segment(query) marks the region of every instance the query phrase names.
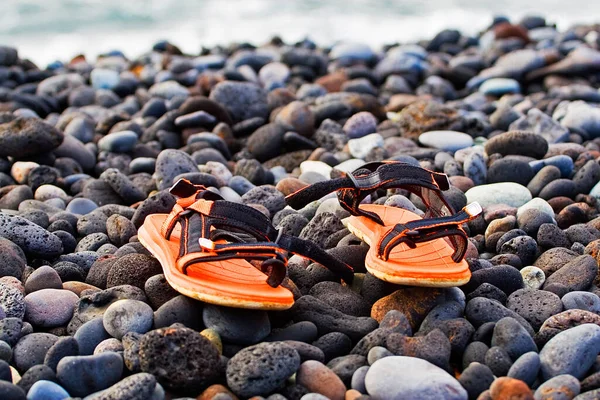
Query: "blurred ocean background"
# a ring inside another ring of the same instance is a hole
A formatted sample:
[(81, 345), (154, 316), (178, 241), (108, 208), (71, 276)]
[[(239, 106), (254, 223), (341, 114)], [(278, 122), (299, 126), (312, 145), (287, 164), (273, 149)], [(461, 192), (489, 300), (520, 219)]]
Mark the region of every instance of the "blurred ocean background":
[(156, 41), (166, 39), (178, 46), (186, 53), (197, 54), (203, 46), (236, 42), (264, 43), (277, 34), (287, 42), (309, 38), (322, 45), (330, 45), (337, 41), (358, 41), (377, 47), (385, 43), (412, 41), (431, 37), (443, 28), (454, 28), (468, 34), (475, 34), (488, 26), (494, 15), (505, 15), (515, 22), (526, 15), (542, 15), (563, 30), (574, 24), (600, 22), (600, 1), (580, 0), (421, 0), (0, 0), (0, 44), (16, 46), (22, 55), (43, 66), (58, 59), (65, 61), (80, 53), (92, 58), (101, 53), (117, 49), (132, 57), (147, 52)]

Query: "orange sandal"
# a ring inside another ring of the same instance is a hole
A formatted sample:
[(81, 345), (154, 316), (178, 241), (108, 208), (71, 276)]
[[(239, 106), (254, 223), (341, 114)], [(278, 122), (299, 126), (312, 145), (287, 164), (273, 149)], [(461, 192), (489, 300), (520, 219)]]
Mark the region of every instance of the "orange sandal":
[[(446, 175), (401, 162), (372, 162), (340, 178), (314, 184), (287, 196), (288, 204), (297, 209), (336, 190), (340, 205), (354, 216), (347, 218), (347, 228), (356, 236), (371, 246), (366, 256), (365, 265), (368, 271), (379, 279), (396, 284), (432, 287), (450, 287), (463, 285), (469, 281), (471, 276), (467, 261), (463, 259), (467, 248), (468, 237), (461, 225), (478, 216), (482, 211), (479, 203), (472, 203), (455, 215), (441, 192), (449, 188), (449, 183)], [(427, 208), (424, 219), (410, 211), (396, 207), (371, 204), (359, 205), (367, 196), (378, 189), (403, 188), (419, 196)]]
[[(147, 217), (138, 232), (139, 241), (161, 262), (166, 279), (173, 288), (184, 295), (206, 302), (231, 307), (270, 310), (282, 310), (290, 308), (294, 303), (293, 293), (281, 285), (286, 277), (286, 271), (288, 252), (303, 255), (327, 267), (350, 283), (354, 277), (352, 268), (324, 251), (312, 242), (284, 234), (274, 228), (266, 216), (251, 207), (226, 201), (217, 194), (182, 178), (169, 191), (179, 199), (170, 214), (154, 214)], [(255, 267), (250, 261), (261, 261), (260, 268)]]

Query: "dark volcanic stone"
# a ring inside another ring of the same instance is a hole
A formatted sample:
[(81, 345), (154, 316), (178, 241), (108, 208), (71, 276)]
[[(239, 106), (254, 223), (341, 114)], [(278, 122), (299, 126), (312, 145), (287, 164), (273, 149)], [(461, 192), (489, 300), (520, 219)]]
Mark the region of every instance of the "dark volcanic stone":
[(288, 378), (297, 371), (300, 366), (300, 354), (290, 346), (282, 342), (263, 343), (249, 347), (237, 353), (227, 364), (226, 374), (228, 386), (239, 396), (246, 398), (254, 396), (267, 395), (283, 385)]
[(176, 201), (175, 197), (167, 191), (162, 191), (145, 200), (136, 210), (131, 220), (135, 227), (139, 229), (148, 215), (156, 213), (170, 213)]
[(523, 280), (519, 270), (509, 265), (499, 265), (490, 268), (486, 268), (478, 270), (472, 273), (471, 280), (464, 286), (461, 288), (467, 293), (471, 292), (485, 283), (490, 284), (498, 288), (508, 295), (523, 287)]
[(547, 291), (528, 289), (522, 289), (513, 293), (507, 300), (507, 308), (517, 313), (530, 323), (537, 332), (546, 319), (562, 311), (563, 307), (561, 300), (556, 294)]
[(192, 329), (200, 330), (203, 328), (202, 319), (202, 303), (194, 299), (182, 295), (178, 295), (171, 299), (158, 308), (154, 314), (154, 324), (156, 328), (167, 327), (175, 323), (180, 323)]
[(85, 282), (98, 288), (102, 289), (106, 289), (106, 284), (107, 278), (111, 268), (118, 259), (118, 258), (111, 255), (107, 255), (99, 258), (93, 263), (85, 279)]
[(302, 230), (299, 237), (316, 243), (317, 245), (324, 246), (326, 240), (336, 232), (344, 228), (339, 217), (329, 212), (322, 212), (311, 219), (309, 223)]
[(530, 182), (534, 175), (533, 170), (527, 162), (514, 159), (505, 158), (507, 159), (501, 159), (495, 162), (488, 168), (487, 177), (487, 183), (512, 182), (518, 183), (525, 186)]
[(506, 376), (512, 364), (510, 357), (506, 351), (500, 347), (491, 347), (487, 352), (485, 356), (485, 363), (490, 369), (496, 377)]
[(351, 289), (336, 282), (321, 282), (312, 287), (309, 294), (337, 309), (345, 314), (355, 316), (369, 316), (370, 314), (371, 305), (364, 300), (360, 295), (353, 291)]
[(155, 258), (141, 254), (128, 254), (118, 259), (113, 265), (108, 274), (106, 284), (108, 288), (123, 285), (131, 285), (143, 289), (147, 279), (162, 272), (162, 268), (159, 263)]
[(59, 338), (57, 336), (47, 333), (32, 333), (21, 338), (17, 344), (13, 347), (13, 362), (17, 369), (22, 373), (26, 371), (34, 365), (43, 364), (46, 353)]
[(206, 327), (215, 330), (223, 340), (236, 344), (246, 345), (257, 343), (263, 339), (270, 333), (271, 327), (269, 319), (266, 311), (258, 310), (248, 310), (225, 307), (209, 304), (205, 304), (202, 314), (203, 321)]
[(55, 372), (47, 366), (42, 364), (43, 365), (36, 365), (32, 367), (23, 375), (21, 379), (17, 384), (20, 387), (26, 392), (28, 392), (32, 385), (37, 381), (42, 380), (56, 382), (57, 380)]
[(74, 356), (79, 355), (79, 345), (76, 339), (72, 337), (68, 336), (66, 337), (62, 337), (52, 345), (46, 354), (44, 360), (44, 364), (50, 368), (51, 370), (55, 371), (58, 364), (61, 359), (67, 356)]
[(505, 253), (514, 254), (518, 256), (521, 260), (524, 265), (530, 265), (535, 259), (537, 252), (537, 245), (536, 240), (528, 236), (519, 236), (512, 239), (505, 243), (501, 247), (501, 253)]
[(488, 345), (482, 342), (478, 341), (472, 341), (466, 348), (463, 354), (462, 363), (462, 367), (465, 369), (473, 362), (485, 363), (485, 355), (489, 349)]
[(505, 317), (510, 317), (514, 318), (521, 323), (530, 334), (534, 333), (530, 324), (522, 317), (513, 311), (509, 310), (500, 303), (496, 301), (481, 297), (477, 297), (468, 302), (465, 310), (465, 314), (468, 320), (477, 328), (487, 322), (496, 322)]
[(61, 240), (56, 236), (38, 225), (18, 216), (10, 216), (6, 214), (0, 213), (0, 237), (3, 237), (18, 245), (23, 251), (29, 255), (46, 259), (51, 259), (59, 255), (63, 252), (63, 248)]
[(321, 349), (325, 355), (325, 361), (347, 354), (351, 351), (352, 347), (352, 341), (346, 334), (339, 332), (331, 332), (322, 336), (311, 344)]
[(352, 376), (356, 370), (363, 366), (367, 365), (367, 360), (366, 356), (359, 355), (355, 354), (351, 354), (333, 359), (327, 363), (327, 367), (333, 371), (347, 386), (350, 386)]
[(18, 117), (10, 122), (0, 124), (0, 156), (9, 156), (19, 158), (34, 156), (45, 153), (58, 147), (62, 142), (64, 137), (63, 133), (40, 119), (34, 118), (24, 119), (26, 118)]
[(341, 332), (349, 336), (352, 340), (357, 341), (371, 331), (377, 328), (377, 322), (371, 318), (367, 317), (355, 317), (344, 314), (336, 309), (319, 300), (312, 296), (302, 296), (294, 305), (292, 309), (292, 316), (295, 321), (311, 321), (316, 325), (321, 335), (331, 332)]
[(470, 399), (477, 399), (479, 395), (490, 387), (495, 378), (493, 373), (488, 366), (477, 362), (474, 362), (467, 367), (462, 373), (458, 380), (462, 386), (466, 389)]
[(259, 204), (267, 208), (271, 215), (273, 215), (284, 208), (286, 205), (285, 198), (282, 193), (277, 190), (274, 186), (268, 185), (263, 185), (265, 186), (256, 187), (250, 190), (242, 196), (242, 201), (246, 204)]
[(0, 398), (8, 400), (27, 400), (26, 392), (18, 386), (6, 381), (0, 380)]
[(124, 174), (115, 168), (109, 168), (100, 175), (100, 179), (101, 179), (110, 185), (113, 190), (121, 197), (126, 204), (132, 204), (146, 199), (146, 195)]
[(157, 309), (170, 300), (179, 295), (179, 293), (172, 288), (166, 280), (165, 276), (162, 274), (158, 274), (147, 279), (144, 286), (144, 290), (150, 304), (155, 309)]
[(141, 370), (155, 376), (160, 383), (171, 389), (197, 392), (213, 382), (219, 375), (220, 356), (216, 347), (207, 339), (195, 331), (188, 328), (162, 328), (146, 333), (141, 339), (139, 352)]
[(469, 301), (477, 297), (483, 297), (500, 302), (502, 305), (506, 304), (507, 297), (505, 293), (501, 290), (495, 286), (488, 283), (483, 283), (473, 291), (467, 295), (466, 300)]
[(554, 284), (559, 284), (564, 286), (569, 292), (574, 291), (585, 290), (589, 288), (598, 274), (598, 265), (595, 259), (589, 255), (582, 255), (565, 264), (565, 265), (545, 280), (544, 288)]

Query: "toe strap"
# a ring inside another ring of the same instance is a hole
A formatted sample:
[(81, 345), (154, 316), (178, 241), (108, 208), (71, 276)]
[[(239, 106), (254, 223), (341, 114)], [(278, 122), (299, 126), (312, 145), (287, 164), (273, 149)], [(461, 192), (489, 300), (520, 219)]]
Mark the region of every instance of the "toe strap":
[(406, 243), (410, 248), (415, 248), (417, 243), (425, 242), (444, 237), (450, 237), (455, 250), (452, 256), (453, 261), (458, 262), (462, 260), (466, 252), (468, 243), (468, 237), (461, 225), (477, 217), (482, 211), (481, 206), (475, 202), (465, 207), (459, 212), (451, 216), (425, 219), (413, 221), (402, 224), (397, 224), (381, 237), (377, 245), (377, 251), (378, 257), (384, 260), (388, 259), (392, 249), (401, 243)]

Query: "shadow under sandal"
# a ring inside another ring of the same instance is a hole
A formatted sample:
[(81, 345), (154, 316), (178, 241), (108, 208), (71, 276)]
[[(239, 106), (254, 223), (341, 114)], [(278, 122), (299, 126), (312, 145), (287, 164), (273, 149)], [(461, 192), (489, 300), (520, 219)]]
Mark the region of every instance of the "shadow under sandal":
[(330, 269), (348, 283), (352, 283), (353, 271), (350, 266), (334, 257), (312, 242), (282, 233), (275, 228), (264, 214), (248, 206), (223, 200), (219, 195), (199, 185), (195, 185), (186, 180), (180, 180), (169, 191), (178, 198), (171, 214), (155, 214), (147, 216), (138, 233), (139, 241), (161, 262), (167, 282), (180, 293), (209, 303), (232, 307), (271, 310), (289, 309), (295, 303), (292, 292), (281, 285), (287, 274), (288, 252), (304, 256)]
[[(294, 208), (299, 208), (332, 192), (336, 191), (341, 206), (353, 215), (347, 219), (347, 226), (350, 231), (370, 246), (365, 262), (367, 270), (379, 279), (396, 284), (432, 287), (450, 287), (463, 285), (469, 281), (471, 274), (467, 263), (464, 259), (469, 238), (461, 225), (479, 216), (482, 211), (481, 206), (476, 202), (466, 206), (459, 212), (455, 214), (441, 192), (449, 189), (449, 182), (446, 175), (401, 162), (371, 162), (340, 178), (317, 183), (286, 196), (287, 203)], [(391, 206), (361, 203), (367, 196), (381, 189), (405, 189), (420, 197), (427, 209), (424, 218), (408, 210)]]

